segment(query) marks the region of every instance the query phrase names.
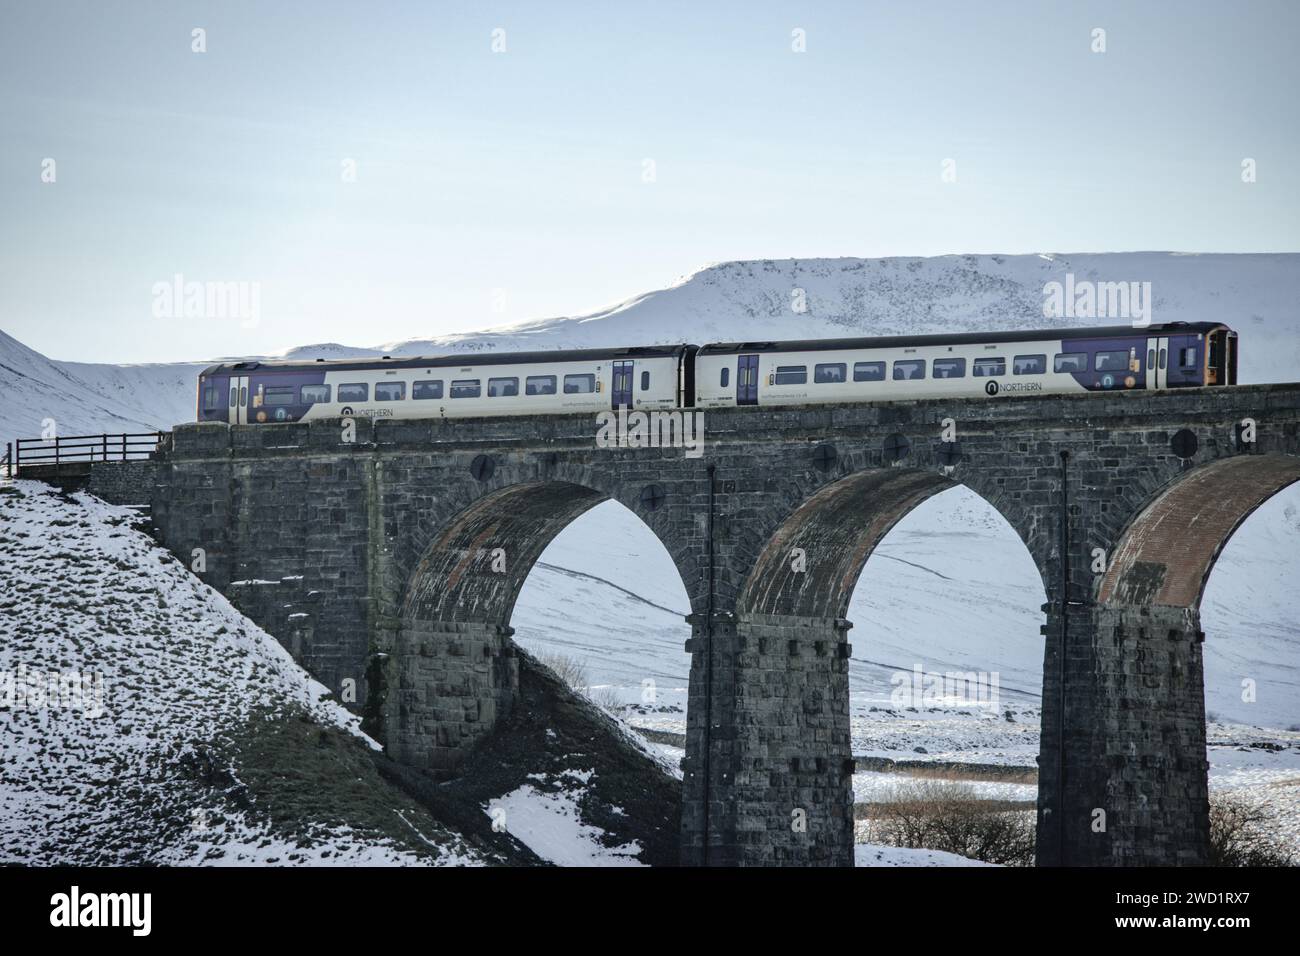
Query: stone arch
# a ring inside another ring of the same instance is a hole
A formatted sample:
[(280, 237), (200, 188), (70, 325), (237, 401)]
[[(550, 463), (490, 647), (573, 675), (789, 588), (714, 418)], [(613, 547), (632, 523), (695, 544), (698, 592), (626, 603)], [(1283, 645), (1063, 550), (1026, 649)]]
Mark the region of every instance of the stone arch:
[(1096, 598), (1099, 604), (1144, 607), (1155, 605), (1197, 609), (1213, 566), (1233, 533), (1258, 507), (1282, 489), (1300, 479), (1300, 457), (1281, 455), (1241, 455), (1220, 459), (1190, 470), (1168, 485), (1138, 512), (1122, 533), (1106, 572), (1096, 583)]
[(682, 574), (684, 550), (667, 545), (663, 527), (628, 502), (641, 488), (600, 488), (591, 478), (529, 476), (510, 484), (508, 475), (427, 531), (416, 562), (409, 564), (396, 600), (391, 654), (381, 665), (378, 709), (384, 710), (385, 739), (399, 761), (428, 771), (438, 777), (450, 776), (479, 739), (510, 711), (518, 691), (518, 669), (509, 621), (526, 579), (548, 544), (577, 518), (605, 500), (617, 500), (648, 525)]
[[(1040, 780), (1039, 863), (1170, 864), (1205, 865), (1209, 851), (1208, 773), (1200, 602), (1213, 566), (1233, 533), (1262, 503), (1300, 478), (1300, 458), (1278, 454), (1221, 457), (1182, 473), (1155, 492), (1122, 529), (1106, 569), (1090, 585), (1093, 603), (1072, 605), (1065, 619), (1055, 610), (1048, 631), (1070, 650), (1053, 658), (1044, 675), (1053, 695), (1045, 695), (1043, 748), (1059, 760)], [(1108, 814), (1105, 832), (1094, 832), (1090, 823), (1099, 807)]]
[[(741, 588), (735, 609), (741, 614), (774, 614), (844, 619), (858, 578), (875, 548), (903, 518), (928, 498), (959, 485), (972, 489), (1004, 517), (1032, 553), (1035, 533), (1015, 508), (1009, 507), (995, 488), (986, 487), (984, 483), (946, 476), (940, 472), (905, 468), (866, 468), (846, 475), (813, 491), (786, 516), (766, 540)], [(808, 558), (805, 570), (797, 571), (791, 555), (800, 548)], [(1036, 560), (1041, 577), (1044, 562)]]
[(453, 622), (490, 621), (508, 625), (515, 602), (527, 576), (545, 548), (565, 526), (610, 496), (587, 486), (565, 481), (535, 481), (505, 486), (481, 496), (443, 525), (409, 575), (400, 606), (401, 617)]
[[(847, 609), (859, 576), (875, 547), (903, 517), (934, 494), (965, 483), (1012, 523), (1022, 543), (1033, 530), (1031, 511), (1000, 495), (997, 477), (974, 471), (966, 482), (963, 468), (883, 467), (854, 455), (839, 475), (821, 481), (811, 472), (788, 471), (785, 499), (796, 503), (763, 521), (747, 521), (738, 549), (728, 555), (733, 567), (743, 571), (732, 614), (724, 613), (708, 632), (697, 626), (697, 647), (711, 640), (717, 655), (732, 662), (725, 682), (714, 688), (715, 701), (706, 706), (712, 724), (730, 728), (723, 741), (693, 748), (711, 757), (709, 785), (726, 787), (731, 799), (717, 807), (719, 830), (739, 835), (710, 849), (712, 860), (851, 866), (854, 860), (852, 761), (848, 673), (849, 655)], [(688, 751), (693, 731), (702, 738), (701, 720), (688, 727)], [(796, 568), (794, 549), (803, 549), (807, 564)]]

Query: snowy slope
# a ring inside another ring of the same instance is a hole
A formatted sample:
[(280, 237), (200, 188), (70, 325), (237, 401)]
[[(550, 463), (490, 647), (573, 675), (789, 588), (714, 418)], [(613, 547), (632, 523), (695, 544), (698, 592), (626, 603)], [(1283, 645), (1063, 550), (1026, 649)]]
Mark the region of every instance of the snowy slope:
[[(296, 821), (290, 832), (269, 822), (260, 800), (237, 742), (256, 732), (263, 744), (284, 726), (306, 719), (311, 742), (324, 741), (324, 727), (340, 730), (376, 747), (356, 729), (357, 718), (325, 697), (327, 690), (296, 665), (287, 651), (131, 524), (133, 513), (82, 494), (67, 500), (37, 481), (0, 485), (0, 807), (0, 863), (167, 864), (275, 862), (301, 864), (464, 864), (490, 861), (413, 804), (385, 807), (386, 819), (405, 841), (341, 824), (323, 801)], [(311, 778), (304, 766), (278, 766), (272, 772), (291, 773), (312, 790), (303, 805), (337, 785), (328, 779)]]

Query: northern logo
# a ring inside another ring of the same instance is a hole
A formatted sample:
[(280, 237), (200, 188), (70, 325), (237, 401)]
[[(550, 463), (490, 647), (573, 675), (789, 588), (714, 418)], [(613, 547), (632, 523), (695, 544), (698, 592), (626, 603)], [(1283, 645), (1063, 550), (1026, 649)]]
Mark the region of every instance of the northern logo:
[(991, 380), (985, 384), (985, 392), (990, 396), (994, 396), (998, 394), (999, 390), (999, 386), (997, 380)]

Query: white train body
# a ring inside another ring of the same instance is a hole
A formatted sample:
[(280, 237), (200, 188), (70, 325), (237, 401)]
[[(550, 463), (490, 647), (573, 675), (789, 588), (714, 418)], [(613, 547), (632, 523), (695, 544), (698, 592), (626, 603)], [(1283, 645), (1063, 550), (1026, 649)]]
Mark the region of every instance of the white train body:
[(1237, 335), (1220, 323), (1172, 323), (1162, 325), (958, 335), (670, 346), (324, 362), (243, 362), (206, 368), (199, 381), (198, 420), (236, 424), (290, 422), (349, 417), (394, 418), (456, 418), (597, 413), (613, 409), (654, 410), (876, 402), (1195, 387), (1236, 384)]

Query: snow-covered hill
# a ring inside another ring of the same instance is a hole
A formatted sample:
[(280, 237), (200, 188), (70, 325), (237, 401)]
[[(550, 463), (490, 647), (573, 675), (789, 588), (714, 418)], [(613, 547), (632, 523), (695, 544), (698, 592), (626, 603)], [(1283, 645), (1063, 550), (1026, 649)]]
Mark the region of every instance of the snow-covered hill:
[[(272, 357), (302, 359), (595, 347), (600, 346), (966, 331), (1108, 324), (1114, 319), (1044, 318), (1044, 284), (1074, 276), (1076, 281), (1151, 282), (1152, 321), (1225, 321), (1241, 332), (1242, 383), (1295, 380), (1300, 362), (1300, 254), (1193, 254), (1137, 252), (1129, 253), (760, 260), (712, 264), (666, 288), (640, 295), (592, 314), (538, 320), (486, 331), (359, 346), (324, 343), (291, 347)], [(0, 331), (0, 438), (39, 435), (43, 418), (55, 418), (62, 434), (159, 427), (193, 420), (197, 374), (206, 363), (118, 366), (48, 360)], [(364, 317), (376, 327), (383, 320)]]
[[(379, 827), (355, 812), (367, 804), (361, 772), (335, 777), (356, 753), (376, 745), (357, 730), (357, 718), (325, 697), (327, 690), (296, 665), (287, 651), (131, 524), (135, 514), (82, 494), (69, 500), (39, 482), (0, 484), (0, 856), (0, 864), (245, 864), (254, 862), (364, 864), (456, 864), (492, 862), (492, 857), (434, 820), (417, 804), (385, 791)], [(304, 729), (313, 749), (333, 751), (323, 773), (287, 758)], [(268, 790), (259, 781), (292, 772), (303, 791), (298, 797)], [(283, 803), (296, 804), (295, 818), (286, 820)]]

